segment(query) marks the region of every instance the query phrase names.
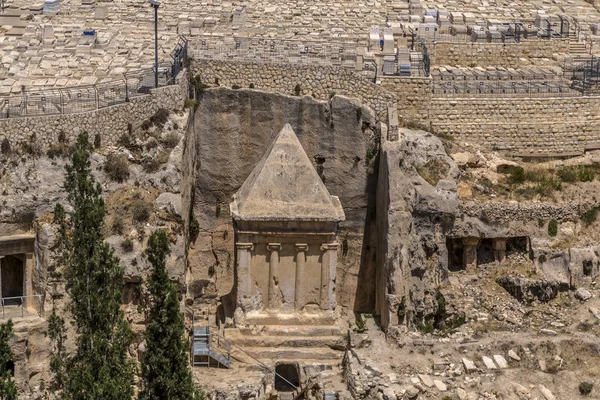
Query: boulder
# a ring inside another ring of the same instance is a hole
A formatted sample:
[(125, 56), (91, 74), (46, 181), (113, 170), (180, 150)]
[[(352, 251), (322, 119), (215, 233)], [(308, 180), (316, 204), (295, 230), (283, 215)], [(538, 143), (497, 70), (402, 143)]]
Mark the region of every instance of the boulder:
[(569, 289), (568, 284), (554, 281), (533, 280), (533, 279), (504, 276), (496, 279), (496, 282), (506, 290), (510, 294), (519, 301), (526, 304), (535, 301), (547, 302), (555, 298), (560, 291), (566, 291)]

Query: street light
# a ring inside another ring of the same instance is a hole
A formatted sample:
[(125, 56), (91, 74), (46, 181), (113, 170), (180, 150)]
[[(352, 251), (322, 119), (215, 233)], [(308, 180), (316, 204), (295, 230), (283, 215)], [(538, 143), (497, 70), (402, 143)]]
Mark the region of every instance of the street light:
[(161, 3), (155, 0), (147, 0), (150, 5), (154, 8), (155, 14), (155, 88), (158, 88), (158, 67), (159, 69), (158, 60), (158, 9), (160, 4)]

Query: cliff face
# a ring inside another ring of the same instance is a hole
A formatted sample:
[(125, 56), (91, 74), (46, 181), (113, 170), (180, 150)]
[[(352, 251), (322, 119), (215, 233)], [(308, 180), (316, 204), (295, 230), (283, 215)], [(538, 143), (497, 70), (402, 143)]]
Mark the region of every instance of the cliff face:
[(221, 320), (233, 314), (234, 266), (234, 233), (229, 207), (232, 195), (236, 192), (259, 161), (275, 137), (287, 122), (291, 125), (330, 193), (339, 197), (347, 219), (340, 225), (340, 254), (336, 280), (338, 304), (347, 310), (371, 312), (374, 306), (375, 236), (375, 207), (374, 198), (377, 168), (376, 157), (380, 134), (374, 114), (355, 100), (335, 96), (328, 103), (311, 98), (279, 95), (250, 90), (231, 90), (218, 88), (205, 91), (199, 100), (192, 134), (188, 134), (185, 153), (193, 159), (186, 161), (189, 167), (182, 180), (188, 181), (193, 194), (186, 200), (184, 192), (184, 210), (191, 207), (200, 227), (200, 233), (188, 252), (190, 296), (196, 304), (205, 303), (208, 308), (217, 307)]
[(458, 212), (458, 198), (456, 190), (456, 182), (459, 172), (454, 162), (446, 153), (440, 140), (429, 133), (400, 130), (400, 142), (385, 142), (382, 147), (377, 195), (378, 217), (378, 246), (377, 299), (376, 312), (381, 315), (383, 327), (402, 325), (407, 315), (422, 316), (434, 312), (435, 290), (446, 277), (448, 262), (445, 234), (449, 231)]

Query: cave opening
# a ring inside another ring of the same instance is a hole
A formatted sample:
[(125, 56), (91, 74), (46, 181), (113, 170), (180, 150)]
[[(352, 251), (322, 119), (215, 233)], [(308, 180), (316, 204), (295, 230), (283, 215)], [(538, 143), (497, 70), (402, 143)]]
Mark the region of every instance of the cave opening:
[(22, 302), (21, 296), (23, 296), (24, 290), (24, 275), (25, 257), (22, 253), (18, 255), (6, 255), (0, 259), (0, 268), (1, 290), (2, 297), (4, 299), (4, 305), (20, 305)]
[(448, 253), (448, 269), (453, 272), (465, 270), (464, 259), (464, 248), (463, 244), (462, 239), (458, 238), (446, 238), (446, 245)]
[(494, 262), (493, 240), (489, 238), (480, 239), (477, 248), (477, 265), (487, 264), (493, 262)]
[(293, 364), (278, 364), (275, 369), (275, 390), (282, 392), (291, 392), (295, 390), (299, 386), (300, 382), (298, 370), (297, 366)]

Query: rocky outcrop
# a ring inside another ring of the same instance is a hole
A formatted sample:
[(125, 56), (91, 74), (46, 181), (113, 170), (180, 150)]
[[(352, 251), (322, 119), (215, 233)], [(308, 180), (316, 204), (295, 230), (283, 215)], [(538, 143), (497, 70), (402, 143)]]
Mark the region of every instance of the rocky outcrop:
[(532, 279), (506, 276), (497, 278), (496, 282), (501, 286), (509, 293), (519, 301), (523, 303), (529, 303), (536, 301), (546, 302), (556, 298), (559, 292), (569, 290), (569, 286), (566, 284), (554, 281), (533, 280)]
[(400, 129), (400, 142), (384, 142), (382, 148), (377, 196), (378, 255), (379, 263), (377, 273), (377, 311), (384, 327), (396, 326), (411, 322), (412, 317), (421, 317), (436, 310), (435, 289), (444, 278), (442, 273), (447, 270), (448, 257), (445, 242), (445, 234), (452, 226), (454, 219), (458, 214), (458, 201), (456, 181), (459, 171), (452, 159), (448, 157), (440, 140), (427, 132)]

